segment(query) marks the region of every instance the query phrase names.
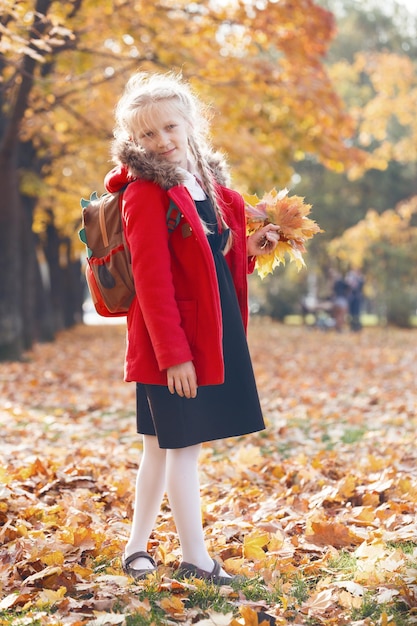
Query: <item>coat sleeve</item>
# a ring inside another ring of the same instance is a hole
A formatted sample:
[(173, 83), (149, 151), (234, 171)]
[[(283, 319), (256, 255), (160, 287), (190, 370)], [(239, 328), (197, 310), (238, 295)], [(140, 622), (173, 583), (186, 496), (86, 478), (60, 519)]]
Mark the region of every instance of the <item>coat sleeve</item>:
[(124, 194), (123, 214), (126, 238), (131, 253), (133, 274), (137, 301), (132, 304), (140, 308), (155, 354), (160, 370), (164, 370), (171, 366), (191, 360), (193, 355), (185, 333), (181, 325), (181, 318), (176, 299), (172, 273), (168, 231), (166, 221), (166, 214), (169, 202), (166, 192), (152, 182), (137, 181), (129, 185)]

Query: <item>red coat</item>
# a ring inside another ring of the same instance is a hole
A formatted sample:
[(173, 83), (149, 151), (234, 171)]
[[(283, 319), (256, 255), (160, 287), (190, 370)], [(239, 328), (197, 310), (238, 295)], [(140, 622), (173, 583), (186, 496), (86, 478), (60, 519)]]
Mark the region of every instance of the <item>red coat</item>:
[[(127, 345), (125, 365), (125, 380), (145, 383), (166, 385), (166, 368), (192, 359), (195, 365), (198, 385), (219, 384), (225, 379), (222, 350), (222, 325), (219, 293), (213, 256), (193, 201), (187, 189), (180, 183), (165, 189), (160, 185), (161, 179), (157, 173), (152, 180), (137, 179), (138, 167), (132, 166), (129, 174), (124, 167), (116, 168), (105, 177), (108, 191), (116, 191), (134, 176), (135, 180), (129, 184), (124, 193), (123, 215), (126, 237), (131, 252), (136, 294), (127, 317)], [(248, 319), (247, 288), (248, 262), (246, 244), (246, 229), (243, 198), (237, 193), (218, 184), (217, 190), (225, 218), (233, 233), (233, 246), (226, 256), (234, 282), (245, 327)], [(172, 234), (168, 234), (166, 215), (171, 197), (181, 212), (181, 221)], [(172, 177), (164, 176), (164, 185), (171, 185)]]

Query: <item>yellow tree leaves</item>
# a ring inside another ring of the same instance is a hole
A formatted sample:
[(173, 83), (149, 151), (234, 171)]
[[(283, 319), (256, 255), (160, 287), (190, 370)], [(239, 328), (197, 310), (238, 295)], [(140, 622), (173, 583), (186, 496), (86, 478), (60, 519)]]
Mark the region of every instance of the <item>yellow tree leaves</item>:
[[(358, 145), (369, 151), (365, 166), (384, 170), (390, 160), (405, 163), (414, 162), (417, 158), (417, 124), (413, 113), (417, 103), (417, 79), (414, 62), (409, 56), (385, 52), (361, 52), (356, 55), (353, 65), (342, 61), (333, 66), (330, 71), (332, 78), (344, 95), (357, 128)], [(360, 175), (363, 170), (360, 166), (356, 173)], [(355, 166), (351, 172), (355, 176)]]
[(374, 243), (384, 240), (394, 246), (415, 245), (417, 238), (417, 230), (411, 221), (417, 210), (417, 198), (415, 197), (402, 203), (395, 209), (391, 209), (379, 214), (375, 210), (370, 209), (363, 220), (345, 231), (341, 237), (332, 241), (330, 247), (331, 252), (344, 261), (348, 262), (357, 267), (363, 266)]
[[(310, 0), (270, 2), (262, 4), (241, 2), (207, 3), (131, 0), (115, 3), (108, 0), (99, 3), (83, 0), (71, 11), (71, 4), (51, 2), (47, 19), (49, 27), (41, 41), (44, 48), (53, 35), (66, 43), (45, 69), (38, 72), (21, 129), (22, 140), (31, 140), (44, 167), (37, 180), (27, 172), (22, 172), (27, 192), (39, 198), (36, 229), (41, 233), (52, 209), (58, 229), (73, 237), (79, 222), (78, 198), (93, 189), (101, 190), (103, 177), (109, 166), (109, 143), (112, 131), (114, 106), (129, 75), (135, 70), (181, 71), (214, 109), (213, 139), (216, 146), (225, 150), (233, 166), (235, 183), (244, 190), (269, 187), (273, 184), (287, 184), (291, 176), (293, 163), (308, 154), (313, 154), (329, 166), (340, 170), (362, 160), (359, 152), (346, 144), (354, 128), (324, 69), (323, 58), (335, 29), (333, 15)], [(11, 2), (8, 32), (19, 32), (30, 47), (29, 25), (34, 2), (19, 2), (19, 10)], [(15, 46), (7, 50), (5, 75), (18, 64), (24, 49)]]
[(375, 158), (403, 162), (403, 163), (417, 160), (416, 142), (417, 132), (417, 124), (412, 113), (417, 103), (417, 81), (414, 64), (410, 57), (383, 53), (370, 55), (359, 55), (355, 64), (357, 72), (367, 74), (374, 89), (374, 95), (362, 108), (355, 111), (355, 116), (359, 123), (359, 141), (364, 146), (368, 146), (376, 140), (378, 147), (372, 151)]
[[(28, 38), (28, 32), (32, 23), (33, 16), (32, 11), (34, 7), (32, 2), (13, 2), (9, 0), (2, 0), (2, 22), (0, 30), (2, 51), (6, 58), (10, 55), (25, 55), (38, 62), (45, 63), (48, 54), (74, 40), (74, 33), (65, 25), (66, 11), (60, 11), (58, 5), (56, 11), (50, 15), (47, 21), (50, 28), (35, 30)], [(49, 9), (48, 4), (59, 4), (50, 2), (45, 4), (44, 11)]]
[(361, 161), (360, 152), (348, 146), (343, 139), (351, 136), (353, 128), (350, 118), (343, 109), (342, 103), (334, 91), (323, 64), (323, 56), (334, 33), (333, 16), (309, 0), (295, 3), (290, 2), (268, 3), (264, 6), (253, 5), (249, 9), (245, 3), (237, 3), (233, 31), (235, 38), (240, 37), (241, 44), (234, 53), (231, 49), (227, 55), (227, 67), (221, 62), (222, 72), (226, 72), (230, 80), (216, 82), (210, 77), (222, 117), (216, 120), (215, 141), (231, 156), (236, 178), (244, 190), (269, 187), (277, 183), (286, 184), (290, 180), (292, 163), (303, 159), (306, 154), (314, 154), (328, 166), (339, 170)]

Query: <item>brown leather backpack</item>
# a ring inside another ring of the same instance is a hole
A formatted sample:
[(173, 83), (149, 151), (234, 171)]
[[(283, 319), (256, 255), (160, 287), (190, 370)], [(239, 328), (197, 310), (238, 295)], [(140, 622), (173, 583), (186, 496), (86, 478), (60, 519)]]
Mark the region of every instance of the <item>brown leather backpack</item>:
[[(96, 192), (92, 193), (89, 200), (81, 198), (82, 216), (82, 228), (79, 232), (80, 239), (87, 247), (87, 256), (86, 277), (87, 283), (93, 303), (98, 314), (105, 317), (118, 317), (126, 315), (135, 294), (135, 290), (131, 264), (130, 253), (126, 243), (121, 215), (124, 188), (115, 193), (105, 193), (99, 197)], [(171, 201), (167, 213), (167, 226), (170, 234), (180, 222), (181, 215), (177, 206)]]

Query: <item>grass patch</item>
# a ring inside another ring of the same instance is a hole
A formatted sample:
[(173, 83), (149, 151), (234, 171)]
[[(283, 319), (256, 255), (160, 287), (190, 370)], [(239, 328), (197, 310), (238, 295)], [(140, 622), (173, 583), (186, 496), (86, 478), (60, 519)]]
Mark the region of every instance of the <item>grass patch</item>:
[[(403, 602), (396, 602), (388, 604), (382, 604), (378, 602), (372, 593), (367, 593), (364, 597), (363, 602), (361, 607), (357, 609), (353, 609), (351, 616), (353, 621), (370, 620), (369, 624), (392, 624), (396, 626), (408, 626), (410, 623), (410, 609)], [(389, 615), (390, 621), (387, 621)]]
[[(211, 614), (232, 615), (239, 618), (239, 607), (242, 596), (249, 602), (264, 601), (275, 604), (279, 603), (278, 594), (273, 594), (267, 590), (263, 582), (259, 579), (251, 579), (237, 585), (234, 593), (228, 592), (226, 596), (223, 589), (213, 584), (197, 580), (195, 587), (181, 592), (181, 599), (185, 612), (191, 611), (194, 620), (209, 619)], [(165, 625), (169, 622), (167, 614), (160, 606), (161, 602), (164, 598), (172, 600), (176, 596), (171, 591), (163, 592), (151, 583), (146, 588), (139, 591), (137, 596), (140, 601), (147, 601), (150, 605), (150, 610), (133, 614), (126, 618), (126, 626), (136, 626)], [(176, 618), (182, 621), (181, 617)]]
[(342, 572), (352, 578), (357, 568), (357, 559), (352, 554), (345, 550), (342, 550), (337, 557), (329, 559), (328, 567), (338, 573)]
[[(309, 314), (304, 319), (302, 315), (296, 314), (290, 314), (284, 317), (283, 324), (290, 326), (301, 326), (306, 325), (313, 328), (317, 322), (316, 316)], [(371, 327), (384, 326), (383, 321), (380, 320), (377, 315), (371, 314), (361, 314), (361, 323), (363, 327)], [(412, 316), (410, 322), (412, 326), (417, 326), (417, 316)], [(348, 328), (350, 324), (346, 323), (346, 328)], [(325, 319), (332, 320), (331, 316)], [(328, 330), (332, 330), (331, 326)]]
[(305, 600), (306, 601), (309, 595), (309, 585), (306, 579), (301, 576), (301, 575), (297, 575), (294, 580), (291, 590), (291, 595), (294, 597), (298, 604), (302, 604)]
[(346, 444), (352, 444), (357, 442), (361, 440), (366, 432), (367, 432), (367, 430), (363, 428), (359, 428), (355, 429), (350, 429), (344, 432), (343, 436), (341, 437), (341, 441)]
[(119, 567), (121, 560), (119, 556), (111, 558), (103, 555), (100, 555), (94, 559), (91, 566), (95, 574), (100, 575), (105, 574), (109, 569), (112, 570), (115, 566)]
[(244, 595), (246, 600), (254, 602), (261, 600), (265, 600), (269, 604), (278, 604), (282, 602), (282, 592), (281, 588), (277, 588), (275, 591), (271, 591), (266, 588), (264, 582), (259, 578), (255, 578), (247, 581), (242, 587), (242, 592)]
[(137, 597), (142, 602), (146, 601), (149, 603), (150, 609), (145, 611), (139, 611), (130, 615), (126, 615), (126, 626), (146, 626), (149, 624), (167, 624), (167, 614), (164, 609), (160, 606), (161, 601), (166, 598), (170, 598), (172, 594), (167, 591), (161, 591), (158, 584), (149, 582), (145, 589), (139, 590), (138, 588)]
[(9, 609), (5, 611), (0, 611), (0, 626), (42, 626), (47, 615), (52, 614), (52, 610), (48, 613), (44, 611), (29, 609), (25, 611), (14, 611)]
[(375, 599), (372, 595), (367, 593), (363, 599), (362, 605), (360, 608), (352, 610), (352, 620), (359, 620), (369, 618), (376, 620), (380, 618), (382, 613), (382, 606), (377, 603)]
[(399, 549), (403, 551), (405, 555), (412, 555), (416, 549), (417, 547), (417, 542), (412, 541), (400, 542), (396, 542), (388, 541), (386, 545), (395, 549)]
[(149, 626), (153, 624), (158, 624), (167, 623), (165, 619), (164, 622), (158, 621), (155, 618), (151, 613), (151, 615), (140, 613), (135, 614), (126, 616), (126, 620), (125, 622), (126, 626)]
[(207, 611), (209, 609), (217, 613), (228, 613), (232, 610), (235, 611), (235, 607), (231, 605), (227, 598), (222, 595), (221, 588), (211, 584), (205, 584), (200, 586), (195, 590), (190, 591), (187, 598), (185, 600), (185, 605), (191, 607), (196, 607), (203, 612)]

